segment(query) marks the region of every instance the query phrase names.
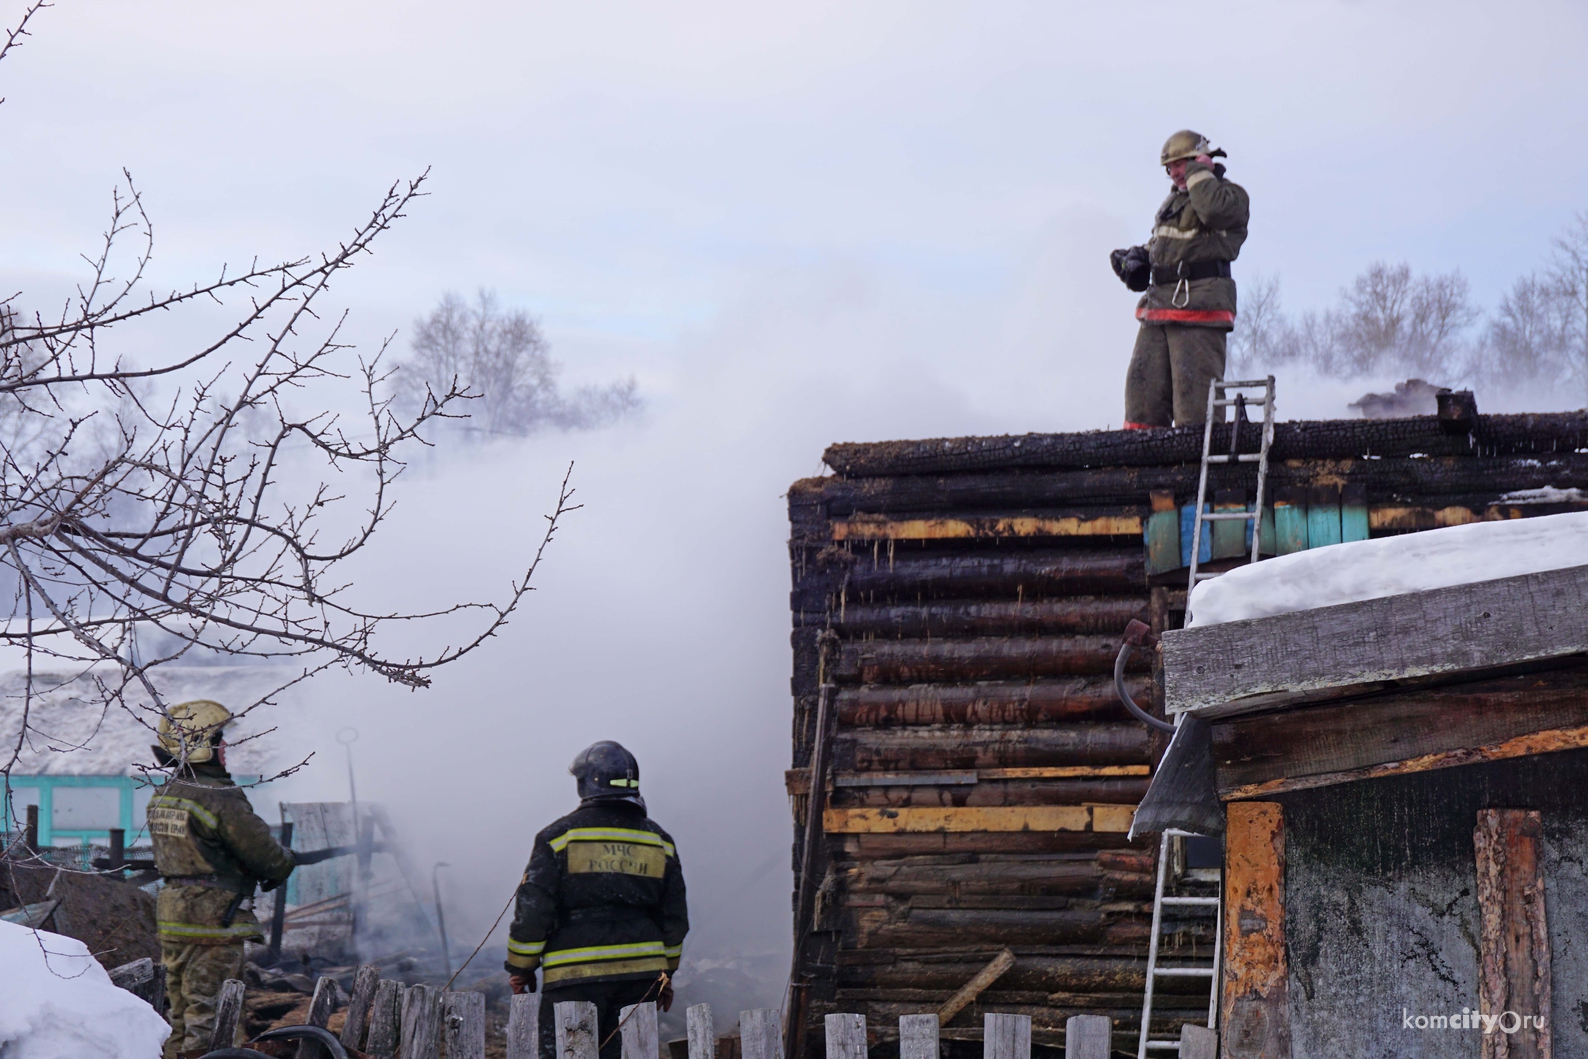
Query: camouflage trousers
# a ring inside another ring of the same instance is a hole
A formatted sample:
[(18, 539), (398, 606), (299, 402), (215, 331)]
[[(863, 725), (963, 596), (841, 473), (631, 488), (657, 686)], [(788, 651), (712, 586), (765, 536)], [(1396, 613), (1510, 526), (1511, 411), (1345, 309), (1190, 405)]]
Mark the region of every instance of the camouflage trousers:
[[(172, 1033), (165, 1045), (164, 1058), (171, 1059), (180, 1053), (202, 1054), (210, 1049), (215, 1023), (217, 998), (226, 979), (240, 978), (244, 961), (244, 943), (240, 940), (225, 944), (196, 944), (167, 940), (161, 941), (161, 958), (166, 971)], [(223, 1047), (235, 1042), (224, 1042)]]
[(1130, 424), (1153, 427), (1204, 423), (1210, 382), (1223, 376), (1226, 362), (1226, 331), (1211, 327), (1141, 323), (1126, 378), (1125, 419)]

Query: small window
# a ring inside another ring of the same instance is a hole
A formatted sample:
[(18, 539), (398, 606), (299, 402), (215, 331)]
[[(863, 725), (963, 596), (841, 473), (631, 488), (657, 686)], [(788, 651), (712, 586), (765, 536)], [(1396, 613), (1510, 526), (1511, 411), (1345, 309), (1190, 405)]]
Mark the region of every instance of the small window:
[(56, 786), (53, 791), (53, 806), (52, 823), (54, 830), (106, 830), (121, 826), (120, 789), (116, 787), (76, 787)]
[[(29, 787), (13, 786), (10, 791), (11, 799), (10, 813), (0, 806), (0, 817), (4, 817), (8, 829), (19, 829), (24, 826), (27, 818), (27, 807), (40, 805), (40, 793), (38, 787)], [(16, 823), (12, 823), (13, 815)]]

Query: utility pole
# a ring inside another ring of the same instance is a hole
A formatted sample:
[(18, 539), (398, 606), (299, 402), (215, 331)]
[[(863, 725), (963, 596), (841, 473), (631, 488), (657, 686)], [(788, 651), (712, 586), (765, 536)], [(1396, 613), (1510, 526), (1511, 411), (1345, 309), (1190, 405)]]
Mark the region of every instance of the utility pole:
[(445, 971), (448, 978), (452, 978), (452, 970), (450, 960), (450, 955), (439, 888), (438, 871), (444, 867), (451, 867), (447, 862), (436, 862), (433, 867), (432, 876), (433, 896), (434, 904), (441, 942)]

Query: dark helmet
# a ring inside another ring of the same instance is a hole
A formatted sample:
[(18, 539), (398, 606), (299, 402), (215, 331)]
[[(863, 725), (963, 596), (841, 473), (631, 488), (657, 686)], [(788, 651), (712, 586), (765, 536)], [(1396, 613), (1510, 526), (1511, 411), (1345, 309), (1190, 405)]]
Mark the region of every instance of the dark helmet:
[(624, 800), (644, 805), (639, 794), (639, 771), (637, 759), (619, 743), (612, 741), (601, 741), (593, 744), (576, 756), (569, 771), (576, 778), (579, 797), (583, 800)]

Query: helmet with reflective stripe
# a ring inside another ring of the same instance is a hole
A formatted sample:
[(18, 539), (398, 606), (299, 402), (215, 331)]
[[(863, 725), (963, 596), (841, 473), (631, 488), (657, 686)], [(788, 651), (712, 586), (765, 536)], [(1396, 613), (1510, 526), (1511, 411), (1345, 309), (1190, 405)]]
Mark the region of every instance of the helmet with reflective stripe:
[(615, 741), (600, 741), (585, 749), (574, 759), (569, 771), (576, 779), (580, 800), (616, 800), (639, 801), (639, 771), (637, 761), (631, 753)]
[(1211, 144), (1207, 138), (1192, 130), (1180, 130), (1171, 135), (1164, 144), (1160, 156), (1160, 165), (1165, 166), (1177, 160), (1194, 158), (1200, 155), (1210, 154)]
[(222, 704), (209, 700), (193, 700), (171, 706), (161, 718), (157, 733), (160, 747), (173, 758), (191, 764), (199, 764), (212, 760), (223, 729), (234, 717)]

